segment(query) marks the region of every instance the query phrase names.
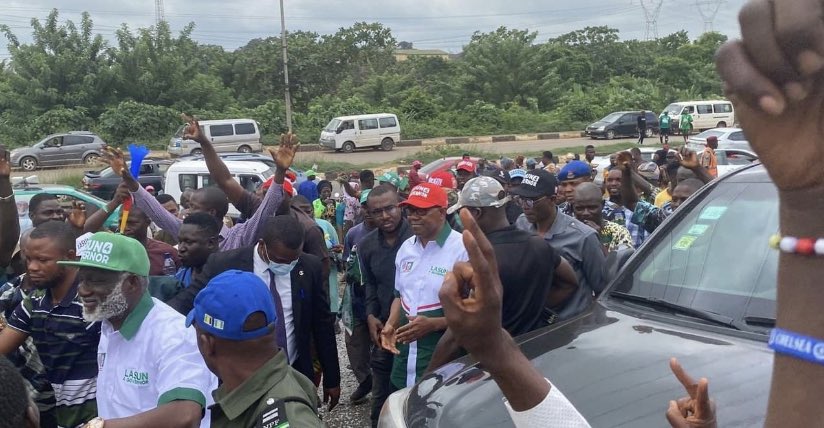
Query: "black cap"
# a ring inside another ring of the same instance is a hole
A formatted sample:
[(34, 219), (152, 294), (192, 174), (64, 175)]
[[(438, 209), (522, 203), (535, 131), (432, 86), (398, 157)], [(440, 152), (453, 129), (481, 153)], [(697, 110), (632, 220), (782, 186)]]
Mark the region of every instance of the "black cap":
[(555, 176), (547, 171), (543, 170), (533, 170), (527, 172), (520, 185), (511, 190), (512, 194), (527, 198), (536, 198), (544, 196), (551, 196), (556, 194), (557, 180)]
[(491, 169), (487, 169), (483, 170), (481, 175), (493, 178), (497, 181), (504, 186), (508, 185), (511, 179), (509, 174), (506, 170), (498, 168)]

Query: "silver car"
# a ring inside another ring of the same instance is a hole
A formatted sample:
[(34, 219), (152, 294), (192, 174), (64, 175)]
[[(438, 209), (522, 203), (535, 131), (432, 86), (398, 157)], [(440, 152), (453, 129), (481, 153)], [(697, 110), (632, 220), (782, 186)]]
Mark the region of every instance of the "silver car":
[(39, 167), (52, 166), (59, 166), (82, 163), (92, 166), (100, 156), (103, 148), (106, 144), (99, 136), (93, 133), (84, 131), (74, 131), (69, 133), (53, 134), (48, 136), (33, 146), (14, 149), (10, 154), (11, 165), (18, 166), (26, 171), (33, 171)]

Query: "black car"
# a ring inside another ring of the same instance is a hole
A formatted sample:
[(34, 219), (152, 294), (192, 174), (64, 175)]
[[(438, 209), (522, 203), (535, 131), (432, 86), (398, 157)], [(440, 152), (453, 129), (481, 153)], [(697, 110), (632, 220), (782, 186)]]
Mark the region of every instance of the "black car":
[[(593, 427), (667, 427), (664, 413), (670, 400), (685, 396), (685, 391), (668, 368), (669, 357), (677, 357), (691, 375), (709, 378), (711, 396), (718, 404), (719, 427), (761, 427), (765, 419), (773, 356), (767, 345), (769, 330), (775, 324), (778, 253), (767, 246), (769, 236), (778, 229), (778, 199), (776, 190), (760, 163), (732, 173), (706, 186), (678, 209), (620, 269), (623, 253), (610, 256), (610, 283), (591, 309), (578, 317), (516, 338), (526, 356), (575, 406)], [(513, 427), (498, 387), (470, 356), (461, 358), (425, 377), (416, 385), (391, 395), (382, 411), (381, 427)]]
[[(638, 137), (637, 121), (641, 111), (624, 111), (622, 112), (613, 112), (600, 120), (588, 126), (585, 131), (585, 134), (593, 139), (601, 138), (612, 139), (619, 137)], [(650, 111), (645, 111), (647, 122), (645, 137), (651, 137), (657, 132), (659, 125), (658, 117)]]
[[(84, 190), (104, 200), (111, 200), (117, 188), (121, 181), (121, 177), (115, 174), (111, 168), (106, 168), (101, 171), (95, 171), (86, 172), (82, 181)], [(165, 173), (168, 168), (175, 161), (164, 159), (150, 159), (143, 160), (140, 173), (138, 180), (143, 187), (152, 185), (157, 193), (161, 193), (164, 187), (164, 181)]]

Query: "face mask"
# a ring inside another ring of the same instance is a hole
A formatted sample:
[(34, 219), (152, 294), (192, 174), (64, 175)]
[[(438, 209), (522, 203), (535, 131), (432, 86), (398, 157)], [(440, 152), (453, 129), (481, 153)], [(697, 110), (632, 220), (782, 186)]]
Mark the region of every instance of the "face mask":
[(264, 244), (263, 248), (267, 260), (269, 260), (268, 265), (268, 270), (277, 276), (288, 275), (294, 268), (299, 260), (295, 260), (288, 264), (285, 264), (272, 262), (268, 255), (268, 251)]

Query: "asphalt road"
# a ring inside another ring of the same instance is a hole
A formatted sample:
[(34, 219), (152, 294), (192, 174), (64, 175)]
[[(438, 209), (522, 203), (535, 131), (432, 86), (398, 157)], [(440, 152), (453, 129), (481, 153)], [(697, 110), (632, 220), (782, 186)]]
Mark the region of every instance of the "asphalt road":
[[(581, 146), (581, 153), (584, 146), (591, 144), (599, 146), (631, 141), (635, 139), (605, 140), (592, 140), (588, 138), (573, 138), (569, 139), (539, 140), (458, 145), (455, 146), (469, 150), (473, 149), (504, 154), (514, 154), (550, 150), (567, 147)], [(375, 164), (381, 165), (390, 163), (411, 154), (424, 150), (429, 146), (417, 147), (397, 147), (393, 150), (388, 152), (377, 150), (361, 150), (350, 153), (328, 151), (318, 152), (300, 152), (297, 156), (298, 162), (312, 162), (317, 161), (349, 163), (354, 165)], [(657, 145), (657, 136), (654, 141)], [(558, 156), (562, 153), (554, 153)], [(652, 143), (652, 139), (647, 139)]]

